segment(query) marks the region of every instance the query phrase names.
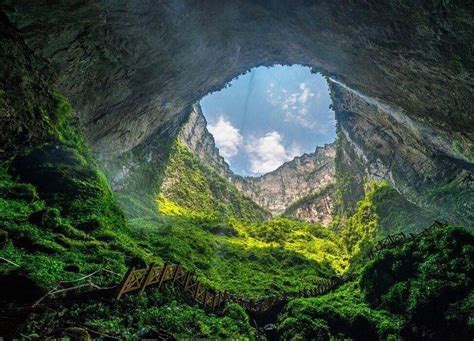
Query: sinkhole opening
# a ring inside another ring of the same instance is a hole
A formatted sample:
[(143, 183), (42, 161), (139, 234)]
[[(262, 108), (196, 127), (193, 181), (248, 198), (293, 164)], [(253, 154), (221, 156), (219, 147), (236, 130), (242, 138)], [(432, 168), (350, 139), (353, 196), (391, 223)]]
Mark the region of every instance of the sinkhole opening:
[(220, 153), (224, 158), (234, 173), (245, 176), (260, 176), (276, 169), (286, 162), (305, 153), (313, 153), (316, 147), (334, 142), (336, 135), (336, 122), (334, 112), (331, 108), (331, 100), (327, 80), (320, 73), (312, 73), (309, 67), (298, 65), (287, 66), (277, 65), (270, 67), (257, 67), (231, 81), (221, 90), (205, 96), (200, 102), (203, 113), (207, 121), (207, 128), (213, 136)]

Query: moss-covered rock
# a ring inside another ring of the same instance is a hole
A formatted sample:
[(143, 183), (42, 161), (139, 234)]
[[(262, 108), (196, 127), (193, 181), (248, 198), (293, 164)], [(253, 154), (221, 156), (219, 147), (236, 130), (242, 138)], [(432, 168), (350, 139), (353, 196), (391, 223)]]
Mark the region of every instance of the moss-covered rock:
[(434, 228), (399, 247), (389, 249), (382, 253), (366, 266), (362, 274), (360, 282), (361, 289), (367, 302), (375, 309), (384, 309), (394, 314), (401, 315), (405, 320), (401, 334), (405, 339), (417, 339), (421, 338), (436, 339), (471, 339), (474, 335), (474, 329), (471, 322), (472, 316), (472, 303), (474, 271), (474, 234), (458, 227), (443, 228)]
[[(97, 168), (96, 164), (84, 152), (60, 143), (50, 143), (34, 149), (24, 155), (16, 157), (12, 163), (11, 172), (14, 176), (18, 176), (22, 181), (32, 184), (37, 188), (39, 194), (50, 206), (59, 208), (62, 214), (67, 216), (86, 230), (91, 231), (99, 228), (104, 224), (117, 229), (123, 229), (125, 225), (125, 217), (117, 205), (105, 178)], [(42, 223), (49, 218), (42, 216)]]
[(38, 199), (38, 195), (37, 195), (35, 187), (30, 184), (15, 184), (14, 186), (6, 187), (0, 187), (0, 196), (8, 199), (21, 200), (30, 203)]

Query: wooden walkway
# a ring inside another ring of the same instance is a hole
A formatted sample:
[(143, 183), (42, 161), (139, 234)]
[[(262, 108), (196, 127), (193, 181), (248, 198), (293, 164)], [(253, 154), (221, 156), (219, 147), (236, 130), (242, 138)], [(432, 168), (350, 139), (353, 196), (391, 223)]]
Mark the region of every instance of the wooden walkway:
[(345, 282), (345, 278), (320, 279), (313, 288), (300, 291), (296, 293), (290, 293), (272, 297), (263, 298), (259, 300), (252, 300), (239, 296), (230, 294), (225, 291), (216, 291), (208, 288), (199, 281), (193, 272), (186, 270), (179, 264), (172, 264), (166, 263), (162, 267), (151, 265), (147, 268), (139, 269), (131, 268), (127, 273), (118, 287), (115, 299), (119, 300), (125, 294), (135, 292), (142, 293), (148, 286), (153, 286), (158, 290), (166, 283), (170, 283), (179, 287), (191, 298), (202, 307), (207, 310), (215, 312), (220, 310), (229, 302), (238, 303), (248, 311), (254, 313), (263, 313), (276, 305), (297, 297), (307, 297), (321, 295), (326, 293), (342, 283)]
[[(257, 300), (250, 299), (223, 291), (214, 290), (203, 285), (197, 278), (194, 272), (186, 270), (179, 264), (165, 263), (162, 267), (153, 265), (143, 269), (131, 268), (126, 274), (119, 285), (102, 288), (93, 283), (92, 278), (102, 272), (109, 272), (115, 275), (120, 276), (105, 268), (100, 269), (75, 281), (61, 282), (49, 292), (33, 304), (27, 304), (19, 306), (0, 307), (0, 314), (20, 314), (24, 312), (34, 311), (56, 306), (62, 306), (71, 303), (78, 302), (87, 297), (103, 298), (113, 296), (118, 301), (123, 295), (135, 292), (142, 293), (147, 287), (154, 287), (158, 290), (167, 283), (180, 287), (188, 297), (208, 311), (215, 312), (220, 312), (227, 303), (232, 302), (240, 305), (250, 313), (255, 314), (264, 314), (274, 307), (285, 303), (292, 299), (300, 297), (312, 297), (325, 294), (351, 279), (349, 276), (318, 280), (311, 289), (307, 289), (291, 293), (285, 293), (277, 296), (267, 297)], [(398, 245), (407, 240), (414, 239), (426, 233), (433, 227), (446, 227), (444, 223), (436, 222), (418, 234), (408, 234), (400, 233), (388, 236), (377, 242), (369, 253), (371, 259), (384, 250)], [(57, 297), (53, 299), (58, 294), (70, 294), (67, 299)], [(90, 291), (83, 290), (90, 287)]]
[(414, 239), (428, 232), (430, 229), (438, 227), (446, 227), (448, 224), (436, 221), (427, 228), (423, 230), (418, 234), (412, 233), (406, 234), (402, 232), (396, 234), (390, 235), (378, 241), (373, 247), (369, 253), (369, 258), (372, 259), (382, 251), (388, 248), (391, 248), (402, 243), (407, 240)]
[(139, 291), (141, 294), (148, 286), (155, 286), (158, 291), (164, 283), (169, 282), (182, 288), (186, 294), (194, 299), (198, 303), (205, 308), (214, 311), (218, 310), (229, 297), (226, 292), (219, 291), (215, 291), (204, 286), (197, 278), (194, 273), (185, 269), (179, 264), (173, 264), (165, 263), (162, 267), (151, 265), (147, 268), (143, 269), (139, 269), (131, 268), (127, 273), (118, 288), (116, 297), (118, 301), (124, 294)]
[[(288, 301), (291, 299), (301, 297), (312, 297), (325, 294), (351, 279), (348, 277), (336, 277), (329, 279), (321, 279), (317, 281), (311, 289), (302, 290), (296, 293), (290, 293), (254, 300), (222, 291), (216, 291), (208, 288), (199, 281), (193, 272), (186, 270), (179, 264), (172, 264), (166, 263), (162, 267), (151, 265), (147, 268), (139, 269), (131, 268), (127, 273), (123, 279), (117, 290), (116, 299), (118, 300), (125, 294), (135, 292), (142, 293), (148, 286), (155, 286), (158, 291), (164, 283), (169, 283), (181, 287), (188, 296), (206, 310), (214, 312), (219, 311), (229, 302), (233, 302), (240, 305), (249, 312), (255, 314), (261, 314), (267, 312), (275, 306)], [(369, 254), (369, 258), (373, 258), (382, 251), (397, 245), (409, 239), (413, 239), (424, 234), (430, 229), (434, 227), (443, 227), (447, 225), (436, 221), (430, 226), (418, 234), (411, 233), (407, 235), (402, 232), (385, 237), (376, 243)]]

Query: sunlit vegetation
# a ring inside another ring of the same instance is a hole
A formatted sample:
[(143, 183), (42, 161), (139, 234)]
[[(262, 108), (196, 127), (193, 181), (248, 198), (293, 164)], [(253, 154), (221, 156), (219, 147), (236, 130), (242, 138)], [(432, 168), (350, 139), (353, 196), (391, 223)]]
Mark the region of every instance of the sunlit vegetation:
[[(282, 336), (289, 339), (448, 339), (454, 329), (462, 339), (474, 335), (473, 318), (474, 236), (461, 228), (434, 229), (398, 247), (386, 250), (372, 260), (366, 256), (374, 242), (383, 235), (399, 231), (412, 232), (431, 223), (431, 215), (405, 200), (388, 183), (363, 180), (357, 184), (347, 175), (348, 165), (338, 165), (338, 211), (333, 228), (286, 218), (269, 218), (269, 214), (243, 195), (231, 184), (192, 155), (185, 145), (177, 141), (169, 145), (169, 160), (163, 171), (162, 191), (156, 195), (156, 207), (145, 207), (128, 222), (106, 180), (86, 146), (80, 132), (69, 119), (70, 107), (63, 98), (55, 94), (54, 121), (50, 127), (52, 139), (0, 165), (0, 256), (10, 262), (0, 262), (0, 288), (7, 293), (0, 304), (31, 303), (61, 280), (75, 280), (104, 266), (121, 275), (132, 265), (142, 267), (150, 263), (161, 264), (166, 261), (178, 263), (195, 272), (201, 282), (212, 288), (255, 299), (310, 289), (316, 280), (351, 273), (352, 280), (333, 292), (320, 297), (292, 300), (280, 316), (278, 326)], [(58, 308), (59, 314), (54, 316), (33, 316), (21, 327), (24, 337), (38, 338), (72, 321), (87, 325), (100, 332), (128, 339), (152, 337), (159, 330), (178, 337), (256, 338), (255, 330), (245, 311), (238, 305), (230, 304), (221, 315), (211, 314), (187, 302), (178, 289), (166, 286), (163, 291), (148, 290), (144, 295), (127, 295), (117, 304), (85, 299), (72, 307)], [(440, 192), (457, 207), (454, 214), (469, 202), (470, 189), (456, 192), (454, 183), (426, 194), (440, 199)], [(94, 279), (94, 284), (101, 286), (117, 284), (120, 276), (104, 273)], [(356, 202), (346, 203), (346, 195), (357, 197)], [(25, 290), (11, 290), (21, 283)]]
[[(232, 216), (248, 220), (262, 220), (269, 217), (269, 213), (264, 210), (248, 198), (238, 191), (236, 187), (217, 173), (217, 172), (206, 165), (190, 152), (186, 145), (178, 140), (171, 147), (170, 156), (165, 171), (165, 179), (161, 188), (161, 192), (164, 197), (180, 207), (209, 215), (217, 215), (223, 217)], [(171, 208), (171, 204), (164, 203), (164, 207), (159, 209), (164, 214), (168, 214), (167, 209)]]
[[(210, 286), (252, 298), (256, 298), (294, 292), (312, 287), (317, 279), (333, 276), (342, 271), (346, 263), (340, 258), (344, 251), (342, 245), (324, 238), (326, 234), (335, 239), (334, 235), (320, 227), (309, 225), (305, 227), (291, 221), (287, 226), (283, 220), (258, 224), (246, 223), (235, 220), (223, 221), (192, 217), (188, 219), (181, 217), (165, 218), (162, 222), (139, 220), (134, 220), (130, 223), (135, 226), (136, 238), (150, 243), (150, 248), (158, 251), (162, 258), (175, 263), (180, 263), (188, 269), (195, 270), (199, 278)], [(268, 234), (269, 228), (273, 224), (284, 224), (287, 231), (285, 240), (274, 241)]]
[[(1, 304), (31, 304), (60, 281), (77, 279), (100, 268), (104, 267), (120, 275), (131, 265), (143, 266), (152, 262), (162, 263), (163, 259), (159, 249), (151, 249), (152, 244), (135, 238), (105, 179), (84, 143), (81, 134), (68, 118), (70, 107), (62, 97), (56, 95), (59, 123), (52, 128), (50, 142), (32, 149), (10, 162), (3, 162), (0, 166), (0, 256), (10, 262), (0, 262), (0, 284), (3, 294)], [(172, 295), (152, 293), (148, 295), (126, 297), (124, 303), (117, 305), (94, 301), (85, 301), (73, 307), (57, 307), (59, 313), (56, 317), (35, 315), (22, 327), (24, 337), (37, 337), (53, 331), (48, 326), (59, 328), (68, 326), (68, 320), (90, 325), (104, 333), (130, 338), (139, 338), (153, 332), (155, 327), (180, 337), (201, 336), (214, 336), (227, 337), (246, 336), (252, 339), (253, 331), (241, 307), (229, 306), (223, 316), (210, 316), (198, 307), (190, 306), (181, 299), (178, 293)], [(105, 287), (116, 284), (121, 278), (111, 273), (103, 273), (93, 278), (94, 284)]]
[(282, 218), (262, 220), (268, 214), (236, 190), (235, 187), (197, 159), (182, 143), (177, 142), (173, 147), (165, 174), (163, 190), (157, 197), (157, 203), (162, 219), (135, 219), (131, 221), (137, 239), (151, 242), (151, 249), (156, 249), (164, 259), (174, 262), (179, 262), (188, 268), (196, 271), (203, 281), (211, 286), (238, 294), (256, 298), (294, 292), (312, 287), (317, 279), (341, 274), (347, 266), (347, 259), (344, 245), (336, 234), (322, 226), (301, 221)]

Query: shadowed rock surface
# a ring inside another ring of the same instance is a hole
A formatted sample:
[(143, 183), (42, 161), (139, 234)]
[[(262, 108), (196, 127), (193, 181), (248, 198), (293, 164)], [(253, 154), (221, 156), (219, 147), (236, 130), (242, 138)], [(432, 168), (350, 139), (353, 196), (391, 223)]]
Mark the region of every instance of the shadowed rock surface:
[(473, 117), (472, 112), (473, 85), (472, 72), (472, 11), (468, 1), (451, 2), (425, 1), (393, 1), (389, 3), (330, 1), (269, 1), (254, 3), (243, 1), (163, 1), (158, 4), (154, 1), (113, 1), (56, 3), (47, 1), (4, 1), (1, 6), (25, 37), (29, 46), (52, 62), (58, 72), (56, 82), (71, 101), (97, 154), (103, 159), (119, 154), (142, 142), (158, 128), (175, 119), (175, 115), (211, 91), (218, 90), (234, 77), (254, 66), (281, 63), (296, 63), (314, 67), (371, 97), (376, 97), (404, 109), (410, 117), (421, 118), (434, 129), (442, 132), (460, 145), (460, 152), (454, 152), (459, 159), (472, 160)]
[[(28, 47), (53, 65), (55, 83), (69, 99), (95, 153), (103, 165), (117, 165), (108, 173), (110, 179), (136, 183), (143, 175), (126, 170), (140, 167), (150, 156), (148, 149), (160, 149), (165, 142), (160, 140), (158, 146), (153, 145), (164, 132), (174, 131), (191, 105), (208, 93), (220, 89), (234, 77), (255, 66), (296, 63), (309, 66), (333, 79), (333, 102), (340, 113), (341, 130), (356, 154), (369, 163), (365, 176), (389, 179), (398, 191), (415, 203), (444, 206), (445, 216), (456, 216), (444, 201), (454, 201), (425, 193), (450, 185), (452, 194), (460, 187), (465, 195), (458, 199), (454, 212), (468, 211), (468, 224), (472, 217), (472, 206), (459, 203), (472, 192), (473, 136), (474, 119), (472, 100), (474, 93), (472, 70), (473, 12), (468, 1), (451, 2), (398, 0), (389, 3), (332, 1), (269, 1), (259, 3), (203, 1), (114, 1), (56, 3), (48, 1), (17, 1), (3, 0), (1, 9), (13, 23)], [(153, 167), (147, 167), (146, 174), (153, 173)], [(142, 157), (123, 156), (128, 152)], [(126, 180), (133, 173), (136, 179)]]

